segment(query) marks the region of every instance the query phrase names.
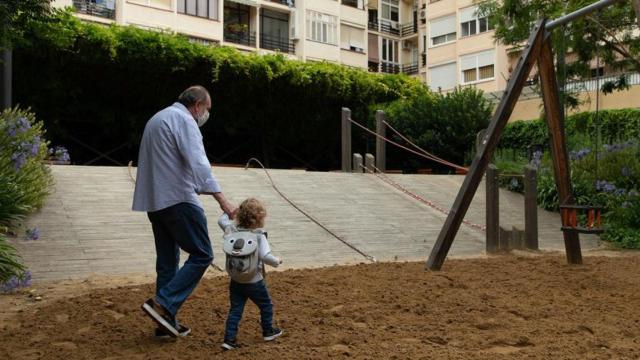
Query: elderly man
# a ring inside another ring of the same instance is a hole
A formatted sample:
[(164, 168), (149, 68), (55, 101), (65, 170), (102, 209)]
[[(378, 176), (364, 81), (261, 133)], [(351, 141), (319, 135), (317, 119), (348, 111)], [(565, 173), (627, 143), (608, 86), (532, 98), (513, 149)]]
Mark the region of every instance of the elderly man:
[[(201, 86), (192, 86), (185, 90), (179, 97), (177, 102), (154, 115), (146, 124), (139, 152), (137, 175), (133, 204), (133, 211), (146, 211), (152, 226), (157, 256), (156, 265), (157, 278), (155, 298), (148, 299), (141, 307), (157, 324), (156, 337), (185, 336), (190, 332), (189, 328), (177, 322), (176, 315), (180, 307), (195, 288), (213, 259), (213, 253), (204, 212), (198, 197), (199, 193), (213, 195), (224, 212), (233, 217), (236, 210), (226, 199), (213, 175), (204, 149), (200, 127), (207, 121), (212, 101), (207, 90)], [(189, 254), (187, 261), (179, 268), (180, 248)]]

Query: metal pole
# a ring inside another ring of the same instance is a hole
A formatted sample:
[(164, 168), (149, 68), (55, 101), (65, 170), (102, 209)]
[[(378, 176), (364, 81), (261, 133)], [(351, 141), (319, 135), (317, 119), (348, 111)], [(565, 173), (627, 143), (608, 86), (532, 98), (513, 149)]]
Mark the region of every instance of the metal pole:
[(622, 0), (601, 0), (577, 10), (571, 13), (554, 20), (548, 22), (545, 27), (546, 30), (550, 31), (557, 27), (568, 23), (576, 19), (584, 16), (588, 14), (606, 7)]
[(7, 109), (12, 107), (12, 49), (3, 49), (2, 52), (2, 73), (0, 73), (1, 78), (2, 94), (0, 105), (2, 109)]

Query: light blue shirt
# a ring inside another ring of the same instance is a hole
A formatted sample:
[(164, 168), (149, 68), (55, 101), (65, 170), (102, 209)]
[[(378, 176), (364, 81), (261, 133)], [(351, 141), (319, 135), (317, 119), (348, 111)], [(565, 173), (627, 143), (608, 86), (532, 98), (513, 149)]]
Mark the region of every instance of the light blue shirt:
[(132, 210), (149, 212), (157, 211), (182, 202), (190, 203), (203, 208), (197, 194), (202, 193), (212, 193), (221, 192), (220, 187), (213, 175), (210, 163), (205, 152), (201, 133), (196, 122), (185, 106), (177, 102), (171, 106), (164, 109), (153, 116), (147, 123), (144, 130), (139, 152), (137, 173)]

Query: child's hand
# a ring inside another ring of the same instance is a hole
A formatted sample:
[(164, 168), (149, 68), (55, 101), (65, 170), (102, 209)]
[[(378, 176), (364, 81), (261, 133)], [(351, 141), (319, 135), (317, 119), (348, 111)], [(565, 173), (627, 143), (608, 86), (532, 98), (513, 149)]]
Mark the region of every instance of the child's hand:
[(280, 257), (278, 260), (278, 263), (279, 265), (283, 263), (283, 261)]

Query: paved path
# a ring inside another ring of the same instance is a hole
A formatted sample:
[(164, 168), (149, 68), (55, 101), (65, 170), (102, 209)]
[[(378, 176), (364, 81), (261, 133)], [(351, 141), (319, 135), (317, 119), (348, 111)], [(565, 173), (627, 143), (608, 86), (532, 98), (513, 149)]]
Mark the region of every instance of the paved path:
[[(154, 273), (155, 253), (150, 225), (145, 214), (130, 211), (134, 185), (126, 167), (110, 167), (53, 166), (52, 171), (56, 181), (55, 189), (42, 209), (28, 218), (25, 226), (41, 228), (41, 239), (27, 242), (21, 235), (14, 242), (37, 280), (81, 278), (94, 274)], [(382, 261), (397, 260), (426, 260), (447, 216), (412, 199), (370, 174), (349, 174), (333, 172), (308, 172), (297, 170), (271, 170), (272, 177), (282, 191), (292, 200), (358, 248)], [(274, 252), (282, 256), (287, 267), (310, 267), (368, 261), (334, 238), (294, 209), (274, 192), (261, 169), (215, 168), (215, 173), (227, 197), (236, 204), (250, 195), (264, 200), (268, 210), (267, 227)], [(451, 206), (463, 180), (463, 176), (427, 175), (390, 175), (393, 180), (421, 196), (447, 209)], [(540, 245), (544, 249), (564, 249), (558, 214), (539, 210)], [(463, 224), (450, 252), (452, 256), (484, 254), (484, 233)], [(523, 196), (505, 191), (501, 191), (501, 224), (523, 224)], [(203, 196), (211, 236), (214, 243), (216, 261), (221, 263), (221, 232), (216, 224), (220, 211), (212, 197)], [(485, 215), (484, 185), (482, 183), (466, 218), (475, 223), (483, 224)], [(582, 240), (584, 248), (597, 246), (595, 239)]]

